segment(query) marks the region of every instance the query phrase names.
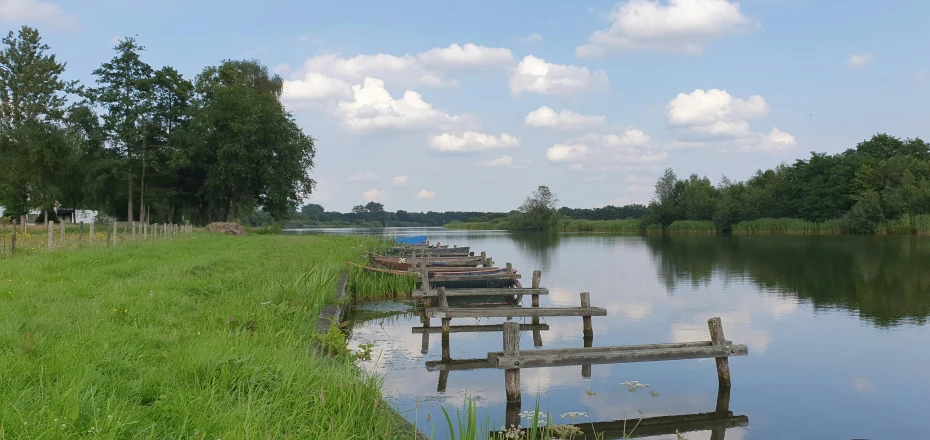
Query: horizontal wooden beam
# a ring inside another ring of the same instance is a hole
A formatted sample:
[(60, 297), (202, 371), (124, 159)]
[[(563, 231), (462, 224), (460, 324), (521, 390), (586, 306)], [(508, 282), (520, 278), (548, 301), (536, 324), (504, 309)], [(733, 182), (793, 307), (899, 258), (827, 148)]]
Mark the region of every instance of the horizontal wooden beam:
[[(530, 295), (534, 294), (539, 295), (546, 295), (550, 292), (545, 288), (539, 288), (535, 289), (529, 288), (479, 288), (475, 289), (446, 289), (446, 297), (490, 296), (497, 296), (518, 295), (523, 294)], [(416, 298), (429, 297), (438, 297), (438, 293), (436, 289), (431, 289), (427, 291), (417, 290), (412, 293), (412, 297)]]
[[(436, 283), (456, 281), (496, 281), (512, 279), (516, 280), (522, 278), (521, 274), (505, 273), (499, 273), (501, 274), (481, 275), (445, 275), (430, 277), (429, 279), (431, 283)], [(434, 272), (434, 274), (438, 274), (438, 272)]]
[[(462, 325), (460, 326), (449, 326), (449, 332), (452, 333), (491, 332), (503, 332), (503, 325)], [(520, 324), (520, 331), (533, 331), (535, 330), (546, 331), (550, 329), (549, 324)], [(442, 333), (442, 327), (412, 327), (412, 333), (416, 334), (429, 333)]]
[(428, 371), (459, 371), (483, 369), (491, 368), (488, 359), (458, 359), (460, 360), (434, 361), (427, 361), (425, 365)]
[[(582, 349), (573, 349), (569, 352), (559, 353), (560, 350), (537, 350), (523, 352), (514, 356), (507, 356), (503, 355), (493, 358), (489, 357), (491, 364), (496, 364), (497, 369), (507, 369), (604, 364), (643, 362), (743, 356), (748, 355), (748, 347), (744, 345), (715, 345), (711, 346), (685, 347), (650, 349), (618, 349), (618, 347), (594, 347)], [(549, 353), (536, 354), (541, 351)]]
[(464, 308), (449, 308), (444, 310), (439, 308), (433, 308), (427, 309), (426, 313), (429, 318), (470, 318), (493, 317), (548, 317), (571, 316), (607, 316), (607, 309), (596, 307), (571, 307), (559, 308), (525, 307), (514, 306), (512, 307)]

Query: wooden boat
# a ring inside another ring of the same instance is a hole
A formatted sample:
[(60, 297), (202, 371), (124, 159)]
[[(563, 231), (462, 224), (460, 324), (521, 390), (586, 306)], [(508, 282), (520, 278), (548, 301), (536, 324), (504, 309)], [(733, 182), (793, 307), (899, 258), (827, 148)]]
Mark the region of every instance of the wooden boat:
[(389, 269), (400, 270), (408, 270), (419, 265), (425, 265), (428, 267), (475, 267), (481, 264), (481, 257), (444, 257), (424, 258), (402, 257), (390, 257), (369, 253), (368, 256), (370, 262)]
[(441, 287), (452, 288), (480, 288), (485, 287), (492, 288), (502, 288), (513, 287), (519, 276), (515, 271), (509, 271), (505, 268), (496, 268), (483, 271), (453, 272), (434, 272), (429, 274), (429, 283), (431, 288)]
[(427, 248), (403, 246), (396, 246), (392, 249), (395, 253), (407, 256), (416, 252), (418, 255), (449, 256), (468, 256), (470, 251), (470, 247), (447, 248)]

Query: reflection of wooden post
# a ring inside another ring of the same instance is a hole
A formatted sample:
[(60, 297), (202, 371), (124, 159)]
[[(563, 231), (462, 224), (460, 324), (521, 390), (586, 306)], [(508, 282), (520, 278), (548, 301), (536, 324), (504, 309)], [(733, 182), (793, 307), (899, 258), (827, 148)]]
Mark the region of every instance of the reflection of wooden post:
[[(583, 316), (583, 329), (585, 337), (593, 337), (593, 333), (592, 320), (591, 316)], [(581, 306), (583, 308), (591, 308), (590, 299), (590, 292), (583, 292), (580, 294)]]
[[(730, 387), (725, 387), (722, 386), (718, 388), (717, 399), (715, 413), (717, 417), (727, 417), (731, 415), (729, 410), (730, 392)], [(726, 427), (714, 427), (711, 432), (710, 440), (725, 440)]]
[[(714, 317), (708, 320), (708, 324), (712, 345), (725, 345), (726, 343), (724, 332), (722, 328), (722, 323), (720, 317)], [(727, 357), (715, 357), (718, 375), (719, 386), (727, 388), (731, 387), (731, 380)]]
[[(591, 378), (592, 374), (592, 366), (589, 364), (583, 364), (582, 366), (581, 373), (583, 378)], [(583, 339), (584, 347), (589, 348), (593, 346), (593, 335), (585, 335)]]
[(509, 429), (518, 427), (521, 423), (520, 415), (521, 409), (521, 402), (517, 401), (515, 402), (511, 402), (507, 401), (505, 412), (505, 417), (506, 423), (504, 429), (505, 431)]
[(446, 391), (447, 383), (449, 375), (450, 370), (441, 370), (439, 376), (439, 380), (437, 388), (437, 392), (443, 393)]
[[(503, 325), (504, 329), (503, 334), (503, 352), (505, 356), (519, 356), (519, 347), (520, 333), (519, 324), (515, 322), (505, 322)], [(508, 402), (517, 402), (521, 401), (520, 381), (520, 369), (505, 369), (505, 387), (506, 397)]]
[[(423, 335), (421, 345), (421, 353), (424, 354), (428, 353), (429, 347), (429, 331), (427, 330), (423, 332)], [(423, 325), (424, 329), (430, 329), (430, 319), (427, 317), (425, 309), (420, 317), (421, 322)]]

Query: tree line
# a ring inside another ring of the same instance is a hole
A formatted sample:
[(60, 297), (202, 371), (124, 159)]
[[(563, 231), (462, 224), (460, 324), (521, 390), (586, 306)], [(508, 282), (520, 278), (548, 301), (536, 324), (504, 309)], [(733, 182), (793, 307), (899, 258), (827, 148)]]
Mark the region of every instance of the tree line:
[(146, 48), (130, 37), (119, 40), (113, 57), (92, 72), (93, 84), (65, 80), (66, 63), (58, 60), (35, 29), (25, 26), (3, 38), (0, 47), (0, 203), (14, 219), (36, 208), (48, 213), (57, 206), (93, 210), (123, 220), (205, 224), (212, 221), (228, 221), (252, 215), (257, 209), (274, 219), (285, 219), (312, 190), (315, 183), (310, 175), (315, 155), (314, 140), (299, 128), (293, 116), (280, 102), (284, 81), (255, 60), (224, 60), (219, 65), (205, 67), (194, 79), (188, 79), (171, 66), (153, 67), (142, 59)]
[(810, 158), (797, 160), (792, 164), (782, 164), (772, 169), (760, 170), (744, 182), (735, 182), (725, 177), (714, 187), (708, 178), (692, 174), (686, 179), (678, 179), (670, 168), (655, 184), (655, 196), (647, 207), (643, 220), (644, 226), (655, 224), (666, 228), (676, 221), (684, 220), (712, 222), (717, 230), (727, 232), (741, 222), (763, 219), (793, 218), (813, 222), (837, 222), (843, 233), (874, 234), (884, 221), (916, 222), (923, 215), (930, 214), (930, 144), (920, 139), (901, 139), (885, 134), (878, 134), (839, 154), (812, 153)]

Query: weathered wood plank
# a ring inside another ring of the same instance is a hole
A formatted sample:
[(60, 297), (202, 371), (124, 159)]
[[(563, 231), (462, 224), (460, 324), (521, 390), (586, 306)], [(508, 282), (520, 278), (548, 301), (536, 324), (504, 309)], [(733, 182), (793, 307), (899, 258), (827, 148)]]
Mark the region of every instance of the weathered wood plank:
[(496, 358), (496, 364), (498, 369), (529, 368), (555, 366), (566, 366), (590, 364), (608, 364), (659, 361), (694, 359), (715, 357), (744, 356), (748, 355), (748, 348), (744, 345), (713, 345), (706, 347), (692, 347), (634, 350), (606, 350), (602, 347), (597, 347), (575, 350), (586, 350), (569, 353), (554, 353), (539, 355), (537, 350), (526, 352), (518, 356), (510, 356), (504, 355)]
[(426, 313), (429, 318), (469, 318), (492, 317), (547, 317), (570, 316), (607, 316), (607, 311), (603, 308), (595, 307), (585, 308), (577, 307), (555, 308), (544, 308), (524, 307), (515, 306), (511, 307), (467, 308), (450, 308), (446, 310), (429, 309)]
[[(498, 332), (503, 331), (503, 325), (463, 325), (459, 326), (450, 326), (449, 333), (455, 333), (491, 332)], [(551, 329), (548, 324), (520, 324), (520, 331), (543, 331)], [(412, 327), (412, 333), (416, 334), (423, 333), (441, 333), (441, 329), (433, 327)]]
[(488, 363), (488, 359), (464, 359), (454, 360), (442, 361), (429, 361), (425, 364), (428, 371), (459, 371), (491, 368)]
[[(439, 282), (462, 281), (478, 281), (493, 280), (491, 281), (510, 279), (520, 279), (522, 278), (521, 274), (504, 273), (485, 275), (446, 275), (444, 274), (440, 277), (436, 277), (430, 278), (431, 282), (437, 283)], [(438, 274), (442, 272), (437, 272), (434, 274)]]
[[(546, 288), (529, 289), (519, 288), (479, 288), (475, 289), (445, 289), (446, 297), (488, 296), (503, 296), (527, 294), (540, 295), (547, 295), (550, 291)], [(431, 289), (427, 291), (419, 290), (413, 292), (412, 295), (415, 298), (430, 297), (438, 297), (438, 293), (437, 289)]]

